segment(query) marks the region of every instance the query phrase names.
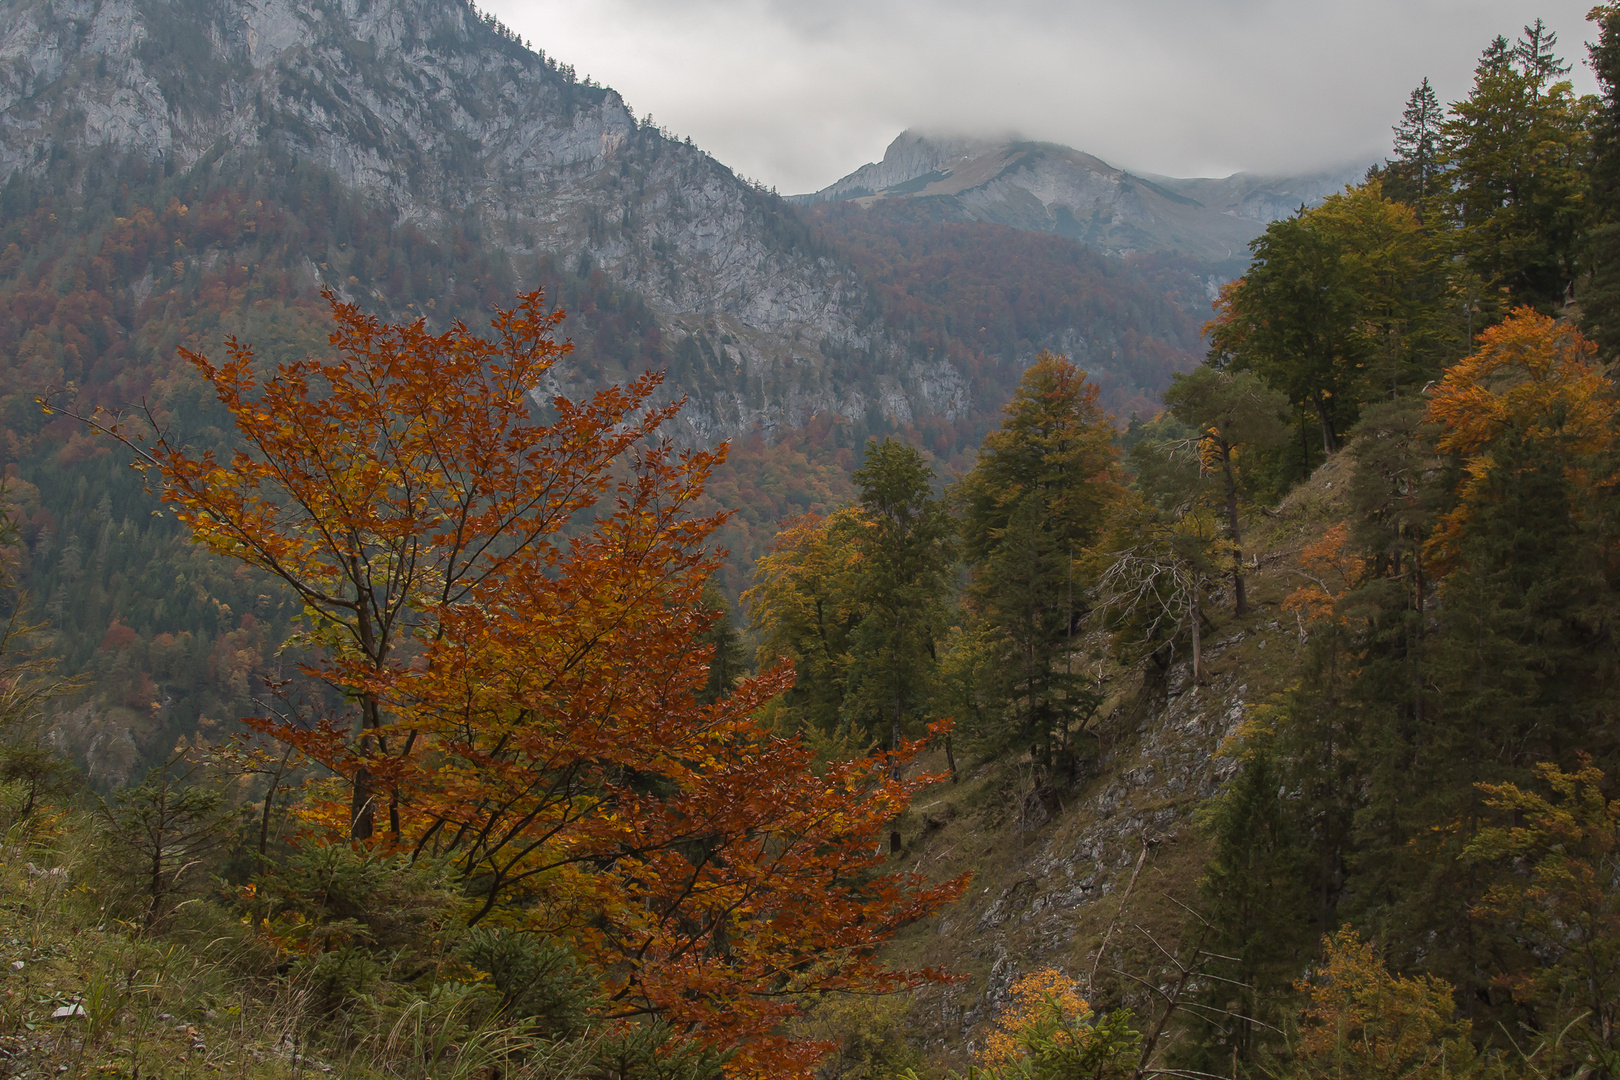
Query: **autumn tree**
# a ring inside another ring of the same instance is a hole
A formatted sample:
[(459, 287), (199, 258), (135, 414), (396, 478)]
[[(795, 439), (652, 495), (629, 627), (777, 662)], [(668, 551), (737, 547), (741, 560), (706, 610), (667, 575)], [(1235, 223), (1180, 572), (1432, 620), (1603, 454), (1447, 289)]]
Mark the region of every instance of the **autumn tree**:
[[(556, 396), (539, 415), (528, 394), (566, 349), (552, 337), (558, 320), (534, 293), (495, 318), (488, 340), (459, 325), (433, 336), (421, 324), (385, 325), (334, 299), (331, 353), (260, 369), (249, 347), (232, 342), (225, 364), (187, 354), (235, 418), (239, 442), (226, 459), (123, 424), (103, 425), (133, 442), (163, 497), (202, 544), (275, 575), (302, 598), (309, 673), (339, 690), (355, 708), (305, 727), (263, 718), (248, 721), (350, 782), (354, 795), (341, 806), (310, 796), (302, 812), (315, 836), (448, 864), (467, 895), (467, 918), (568, 939), (598, 981), (599, 1021), (618, 1026), (653, 1020), (699, 1045), (726, 1052), (730, 1076), (801, 1076), (820, 1051), (787, 1041), (778, 1026), (810, 991), (899, 988), (918, 976), (884, 970), (873, 950), (893, 930), (937, 907), (961, 888), (880, 872), (877, 838), (922, 781), (894, 778), (916, 744), (896, 745), (891, 761), (834, 762), (817, 778), (804, 745), (763, 733), (751, 713), (790, 684), (782, 669), (739, 682), (705, 705), (710, 650), (696, 643), (719, 615), (703, 598), (717, 555), (706, 545), (724, 515), (691, 516), (708, 472), (726, 452), (673, 452), (655, 434), (678, 406), (653, 406), (657, 375), (598, 390), (583, 403)], [(387, 831), (368, 826), (377, 803), (387, 806)]]
[(756, 562), (753, 585), (742, 595), (750, 626), (759, 639), (757, 658), (762, 669), (785, 659), (793, 663), (796, 676), (792, 687), (770, 708), (778, 725), (785, 731), (814, 733), (836, 745), (864, 749), (863, 736), (845, 730), (843, 703), (847, 689), (852, 635), (865, 611), (855, 594), (856, 556), (855, 540), (865, 523), (861, 508), (848, 505), (825, 517), (808, 515), (785, 522), (770, 550)]
[(1422, 1080), (1469, 1076), (1478, 1070), (1479, 1058), (1469, 1039), (1472, 1024), (1456, 1017), (1451, 985), (1425, 973), (1407, 977), (1390, 974), (1376, 948), (1347, 927), (1324, 941), (1324, 957), (1311, 977), (1300, 984), (1307, 997), (1294, 1065), (1287, 1075), (1301, 1079), (1351, 1077)]
[(1072, 982), (1055, 969), (1047, 968), (1028, 974), (1012, 984), (1008, 1005), (987, 1037), (979, 1057), (986, 1080), (1027, 1076), (1031, 1080), (1114, 1080), (1135, 1075), (1141, 1035), (1130, 1027), (1132, 1017), (1129, 1009), (1115, 1009), (1105, 1017), (1097, 1015)]
[(1531, 952), (1505, 979), (1515, 997), (1531, 1007), (1543, 1048), (1544, 1068), (1568, 1068), (1578, 1071), (1612, 1071), (1620, 1061), (1620, 867), (1620, 802), (1610, 794), (1608, 778), (1586, 758), (1571, 772), (1547, 762), (1536, 766), (1536, 784), (1485, 784), (1486, 804), (1500, 816), (1480, 828), (1464, 847), (1463, 858), (1491, 869), (1493, 882), (1473, 912), (1478, 919), (1506, 923), (1517, 944)]
[(1488, 814), (1480, 784), (1525, 783), (1537, 761), (1573, 766), (1580, 751), (1607, 765), (1616, 755), (1611, 698), (1617, 656), (1614, 635), (1616, 522), (1612, 459), (1616, 413), (1612, 385), (1591, 365), (1591, 348), (1573, 327), (1526, 308), (1481, 335), (1477, 351), (1450, 368), (1428, 398), (1435, 465), (1413, 464), (1449, 487), (1448, 505), (1410, 508), (1434, 523), (1419, 555), (1439, 597), (1430, 614), (1413, 617), (1413, 584), (1389, 580), (1395, 564), (1381, 557), (1385, 574), (1354, 600), (1367, 617), (1358, 639), (1358, 702), (1364, 799), (1356, 820), (1360, 888), (1384, 893), (1398, 931), (1389, 938), (1390, 954), (1404, 964), (1417, 956), (1467, 994), (1481, 993), (1512, 944), (1506, 932), (1469, 918), (1490, 883), (1479, 865), (1459, 860), (1462, 845)]

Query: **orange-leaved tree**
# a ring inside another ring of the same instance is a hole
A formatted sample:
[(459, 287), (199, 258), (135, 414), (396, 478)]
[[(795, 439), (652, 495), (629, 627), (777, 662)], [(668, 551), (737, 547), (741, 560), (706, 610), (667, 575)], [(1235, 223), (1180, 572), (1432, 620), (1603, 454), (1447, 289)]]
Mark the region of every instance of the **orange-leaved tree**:
[(936, 885), (881, 869), (880, 833), (927, 778), (893, 779), (880, 758), (843, 763), (814, 776), (804, 747), (762, 732), (750, 714), (792, 683), (786, 668), (743, 681), (713, 705), (698, 704), (710, 651), (698, 641), (715, 617), (702, 594), (719, 556), (707, 544), (725, 516), (691, 517), (691, 507), (724, 451), (672, 451), (657, 432), (680, 406), (651, 404), (661, 378), (651, 373), (578, 402), (533, 393), (568, 347), (553, 337), (559, 319), (535, 292), (495, 318), (488, 340), (458, 325), (436, 336), (419, 323), (388, 326), (333, 298), (332, 353), (260, 371), (249, 347), (231, 341), (224, 364), (185, 353), (234, 416), (240, 443), (227, 459), (178, 444), (155, 427), (140, 438), (120, 424), (101, 425), (137, 445), (167, 501), (200, 543), (278, 576), (302, 597), (309, 673), (338, 689), (355, 710), (309, 726), (248, 720), (351, 782), (352, 799), (309, 815), (339, 841), (453, 864), (471, 900), (468, 917), (564, 937), (598, 972), (604, 1019), (660, 1018), (679, 1033), (731, 1054), (726, 1070), (736, 1076), (797, 1076), (809, 1069), (821, 1048), (789, 1043), (777, 1030), (808, 991), (897, 989), (935, 973), (886, 971), (872, 954), (889, 933), (957, 896), (964, 881)]
[(1100, 1019), (1079, 993), (1075, 984), (1055, 969), (1047, 968), (1022, 977), (1009, 988), (1010, 1003), (987, 1038), (979, 1056), (983, 1069), (977, 1075), (989, 1080), (1026, 1076), (1030, 1080), (1112, 1080), (1137, 1074), (1141, 1036), (1129, 1026), (1132, 1018), (1129, 1009), (1117, 1009)]
[(1539, 447), (1562, 463), (1572, 497), (1569, 513), (1579, 519), (1588, 501), (1578, 494), (1599, 482), (1613, 483), (1614, 477), (1593, 477), (1589, 469), (1614, 447), (1617, 433), (1615, 389), (1595, 362), (1595, 348), (1571, 325), (1524, 307), (1479, 336), (1477, 351), (1450, 367), (1431, 394), (1426, 419), (1440, 426), (1439, 451), (1459, 455), (1465, 474), (1458, 492), (1459, 505), (1441, 519), (1428, 545), (1444, 573), (1456, 563), (1469, 521), (1477, 514), (1481, 501), (1493, 498), (1491, 482), (1503, 440), (1507, 437)]

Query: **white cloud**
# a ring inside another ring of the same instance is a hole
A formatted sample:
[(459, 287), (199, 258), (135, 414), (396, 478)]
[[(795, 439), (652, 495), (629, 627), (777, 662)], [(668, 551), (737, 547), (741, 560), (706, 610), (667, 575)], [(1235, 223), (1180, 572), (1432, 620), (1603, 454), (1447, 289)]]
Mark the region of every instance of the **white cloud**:
[(487, 7), (537, 46), (619, 91), (635, 109), (694, 141), (740, 172), (787, 192), (817, 189), (873, 159), (904, 126), (973, 132), (1010, 131), (1081, 148), (1125, 167), (1174, 175), (1222, 175), (1236, 170), (1294, 171), (1380, 156), (1410, 89), (1427, 74), (1447, 101), (1466, 95), (1477, 56), (1495, 34), (1513, 35), (1539, 15), (1557, 32), (1580, 91), (1595, 88), (1584, 64), (1589, 0), (1546, 0), (1538, 7), (1498, 0), (1112, 0), (1016, 0), (998, 5), (950, 0), (488, 0)]

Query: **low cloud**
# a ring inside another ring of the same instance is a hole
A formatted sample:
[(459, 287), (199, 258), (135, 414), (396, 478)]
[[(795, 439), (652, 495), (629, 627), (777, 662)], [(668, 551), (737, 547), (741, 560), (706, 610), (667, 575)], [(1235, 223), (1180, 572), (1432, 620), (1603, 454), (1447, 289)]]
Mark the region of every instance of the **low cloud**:
[(1595, 89), (1585, 62), (1590, 0), (1557, 0), (1532, 9), (1521, 3), (1448, 0), (1138, 0), (1134, 2), (1023, 0), (994, 6), (953, 0), (619, 0), (497, 0), (488, 8), (538, 47), (622, 93), (633, 108), (700, 145), (739, 172), (786, 192), (816, 190), (872, 159), (905, 127), (979, 134), (1010, 132), (1074, 146), (1131, 169), (1181, 176), (1303, 171), (1382, 156), (1409, 90), (1427, 75), (1447, 101), (1467, 95), (1478, 54), (1497, 33), (1512, 36), (1539, 15), (1555, 30), (1579, 91)]

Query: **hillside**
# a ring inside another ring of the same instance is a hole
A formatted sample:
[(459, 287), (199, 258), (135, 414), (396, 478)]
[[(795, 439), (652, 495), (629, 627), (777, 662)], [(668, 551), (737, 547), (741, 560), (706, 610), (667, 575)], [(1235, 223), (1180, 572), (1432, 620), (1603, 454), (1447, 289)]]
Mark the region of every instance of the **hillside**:
[[(203, 441), (218, 441), (226, 421), (175, 358), (178, 345), (216, 356), (234, 334), (274, 361), (321, 348), (331, 325), (319, 291), (328, 288), (379, 317), (483, 326), (492, 308), (535, 286), (569, 313), (563, 329), (575, 350), (538, 391), (573, 395), (653, 369), (666, 372), (665, 396), (688, 399), (668, 434), (690, 446), (735, 439), (733, 459), (716, 478), (714, 496), (739, 514), (719, 539), (736, 554), (722, 576), (733, 601), (780, 520), (847, 499), (852, 458), (870, 435), (907, 432), (948, 467), (963, 467), (1023, 369), (1041, 347), (1081, 352), (1119, 411), (1146, 410), (1170, 372), (1196, 363), (1203, 290), (1167, 290), (1159, 275), (1058, 245), (1027, 256), (978, 234), (958, 252), (975, 277), (936, 297), (935, 276), (951, 272), (908, 240), (896, 248), (831, 227), (744, 181), (699, 149), (637, 120), (623, 101), (456, 0), (391, 0), (385, 4), (144, 0), (69, 4), (10, 1), (0, 46), (0, 436), (27, 555), (22, 569), (31, 595), (57, 628), (60, 655), (95, 688), (66, 731), (97, 782), (115, 782), (199, 724), (244, 714), (294, 610), (257, 579), (221, 576), (193, 553), (111, 451), (35, 405), (40, 394), (69, 386), (83, 407), (152, 404), (159, 418)], [(962, 321), (1055, 267), (1043, 302), (992, 341)]]
[[(1040, 775), (1025, 763), (1003, 760), (980, 763), (955, 786), (941, 786), (920, 800), (907, 823), (909, 865), (940, 878), (973, 868), (974, 884), (962, 901), (935, 920), (909, 932), (894, 947), (900, 963), (949, 963), (969, 977), (960, 984), (919, 991), (908, 1007), (915, 1042), (935, 1060), (964, 1071), (1018, 978), (1049, 966), (1075, 977), (1087, 998), (1105, 1008), (1128, 1006), (1150, 1029), (1167, 1003), (1142, 985), (1173, 986), (1180, 974), (1175, 963), (1197, 964), (1200, 881), (1212, 852), (1212, 836), (1199, 814), (1240, 769), (1239, 730), (1294, 685), (1303, 670), (1307, 632), (1284, 601), (1304, 581), (1301, 551), (1344, 518), (1351, 463), (1344, 455), (1326, 463), (1255, 524), (1256, 571), (1248, 579), (1251, 613), (1233, 618), (1229, 592), (1212, 595), (1206, 640), (1207, 684), (1195, 685), (1184, 645), (1164, 666), (1120, 667), (1111, 656), (1106, 634), (1093, 633), (1081, 647), (1087, 669), (1097, 677), (1107, 697), (1090, 729), (1096, 749), (1072, 779)], [(1185, 1010), (1168, 1027), (1184, 1030)]]

